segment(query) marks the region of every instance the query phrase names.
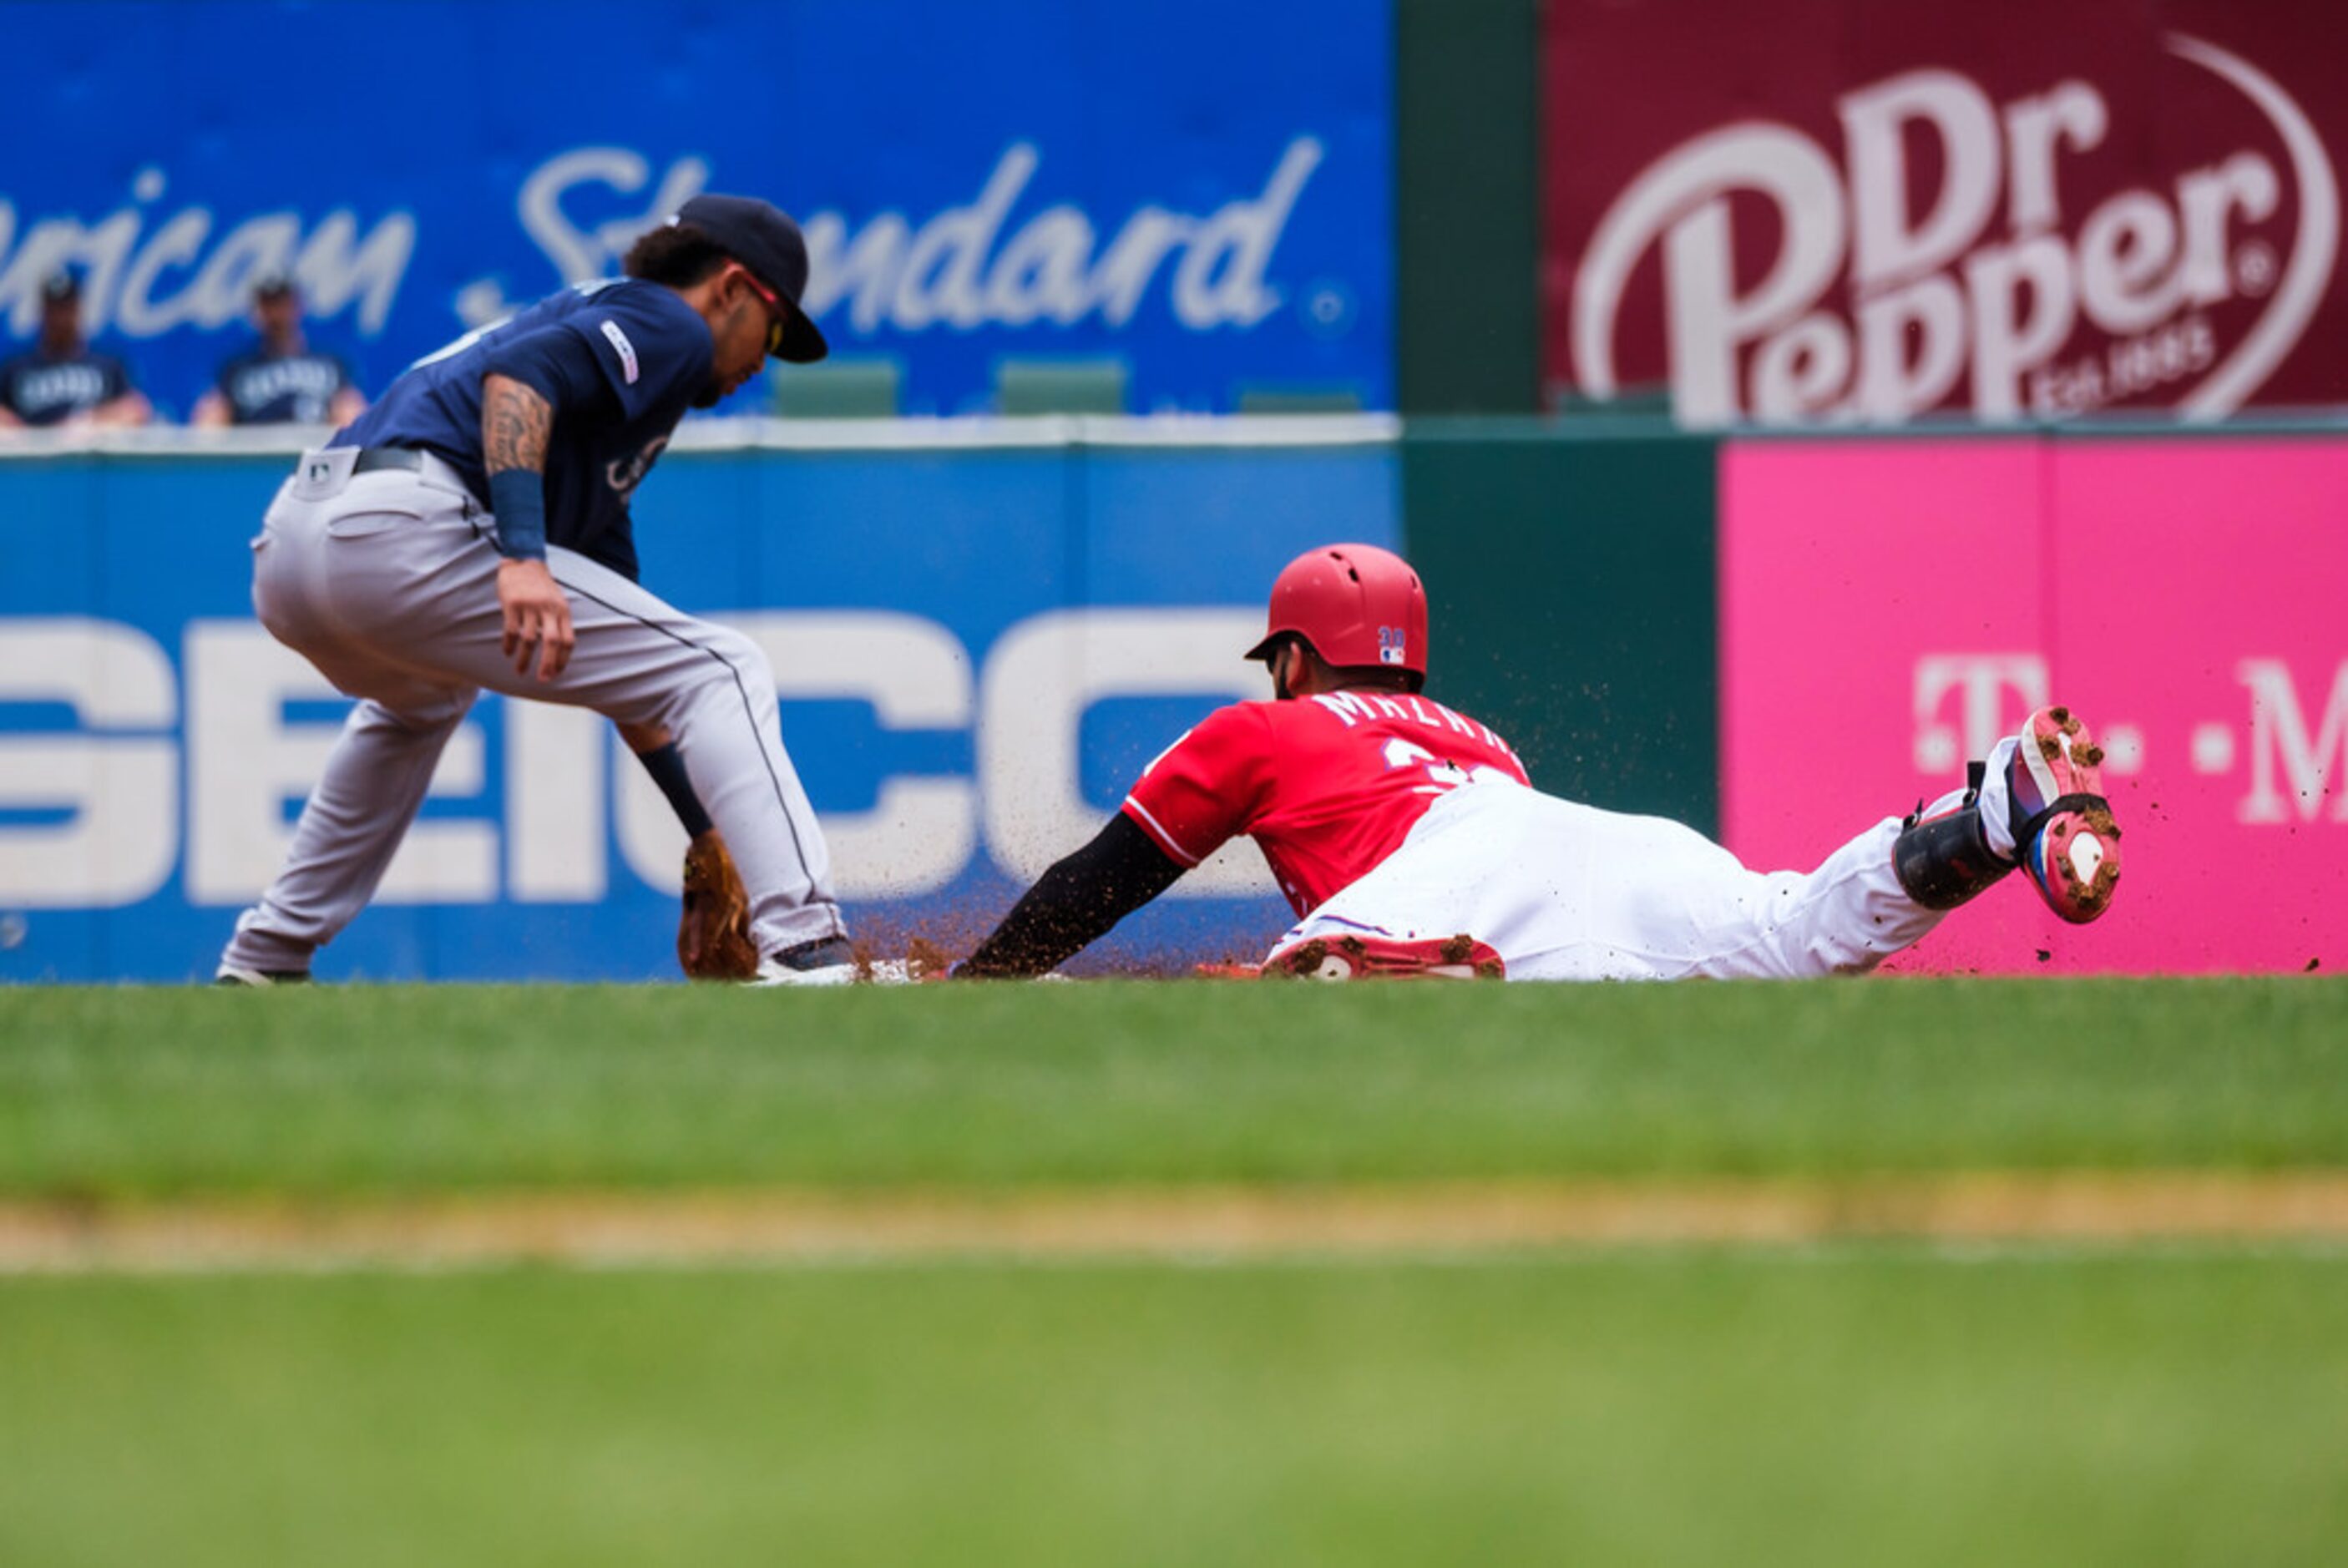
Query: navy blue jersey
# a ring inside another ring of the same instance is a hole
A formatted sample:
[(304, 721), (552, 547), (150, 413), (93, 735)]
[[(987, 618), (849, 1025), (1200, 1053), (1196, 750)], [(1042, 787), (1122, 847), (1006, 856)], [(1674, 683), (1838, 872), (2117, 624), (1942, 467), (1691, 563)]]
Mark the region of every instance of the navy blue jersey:
[(336, 356), (313, 350), (273, 356), (263, 346), (260, 345), (224, 364), (219, 374), (216, 386), (228, 406), (233, 424), (318, 423), (327, 418), (335, 397), (354, 384), (347, 365)]
[(37, 349), (0, 364), (0, 404), (30, 426), (51, 426), (124, 396), (132, 389), (127, 369), (119, 359), (86, 349), (67, 358), (51, 359)]
[(549, 297), (502, 323), (468, 336), (408, 368), (386, 391), (381, 400), (335, 438), (335, 446), (410, 446), (432, 450), (450, 463), (482, 506), (489, 505), (481, 428), (482, 384), (487, 366), (501, 349), (533, 333), (567, 332), (586, 345), (604, 382), (589, 407), (557, 407), (545, 468), (546, 538), (633, 577), (637, 569), (629, 513), (630, 499), (692, 402), (712, 382), (714, 343), (705, 323), (673, 289), (649, 282), (623, 280), (590, 283)]

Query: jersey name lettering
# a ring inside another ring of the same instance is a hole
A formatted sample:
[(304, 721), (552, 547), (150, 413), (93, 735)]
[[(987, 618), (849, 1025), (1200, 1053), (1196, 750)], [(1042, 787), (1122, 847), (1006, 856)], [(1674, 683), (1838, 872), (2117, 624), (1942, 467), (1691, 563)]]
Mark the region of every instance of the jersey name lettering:
[(1311, 699), (1339, 717), (1348, 729), (1360, 722), (1382, 717), (1408, 721), (1481, 739), (1493, 746), (1506, 748), (1497, 733), (1441, 706), (1415, 696), (1392, 696), (1347, 691), (1315, 695)]

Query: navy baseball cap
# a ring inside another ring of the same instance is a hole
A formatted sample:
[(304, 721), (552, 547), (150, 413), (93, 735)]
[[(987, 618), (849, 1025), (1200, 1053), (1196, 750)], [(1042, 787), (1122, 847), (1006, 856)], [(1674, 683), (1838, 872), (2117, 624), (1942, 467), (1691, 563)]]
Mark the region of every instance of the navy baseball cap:
[(44, 302), (60, 302), (78, 300), (81, 289), (79, 279), (71, 271), (59, 271), (46, 278), (41, 285), (40, 294)]
[(828, 342), (800, 305), (810, 270), (807, 248), (800, 228), (789, 215), (761, 199), (705, 192), (685, 201), (670, 222), (689, 225), (705, 234), (789, 305), (788, 318), (776, 357), (793, 363), (813, 363), (828, 356)]

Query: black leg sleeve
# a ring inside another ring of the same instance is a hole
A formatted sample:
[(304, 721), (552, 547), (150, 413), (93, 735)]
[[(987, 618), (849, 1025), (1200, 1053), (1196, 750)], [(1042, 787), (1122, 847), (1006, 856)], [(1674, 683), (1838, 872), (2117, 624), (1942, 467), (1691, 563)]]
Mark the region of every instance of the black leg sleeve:
[(1053, 865), (1018, 902), (974, 953), (953, 971), (958, 977), (1009, 977), (1038, 975), (1053, 969), (1173, 884), (1184, 870), (1121, 812), (1113, 815), (1096, 839)]
[(697, 839), (712, 829), (712, 823), (694, 791), (675, 740), (653, 750), (636, 753), (637, 758), (659, 787), (690, 839)]

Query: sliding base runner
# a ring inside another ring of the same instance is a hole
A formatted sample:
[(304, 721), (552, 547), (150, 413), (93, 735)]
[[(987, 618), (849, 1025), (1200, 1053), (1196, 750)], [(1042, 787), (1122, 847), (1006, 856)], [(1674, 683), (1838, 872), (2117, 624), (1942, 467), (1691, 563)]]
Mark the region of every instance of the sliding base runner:
[(1864, 972), (1927, 935), (1945, 914), (2020, 867), (2056, 915), (2081, 923), (2108, 910), (2120, 870), (2119, 830), (2100, 789), (2100, 749), (2067, 708), (2041, 709), (1972, 770), (1967, 786), (1910, 817), (1878, 820), (1807, 872), (1753, 871), (1693, 829), (1664, 819), (1608, 812), (1536, 791), (1514, 751), (1490, 728), (1424, 696), (1427, 603), (1417, 575), (1401, 558), (1372, 546), (1344, 543), (1308, 552), (1284, 569), (1272, 588), (1266, 635), (1247, 655), (1269, 665), (1274, 698), (1220, 708), (1152, 761), (1099, 836), (1048, 870), (955, 974), (971, 977), (1037, 974), (1056, 966), (1236, 835), (1253, 837), (1299, 917), (1262, 964), (1262, 974), (1337, 979), (1396, 975), (1560, 980), (1788, 977)]

